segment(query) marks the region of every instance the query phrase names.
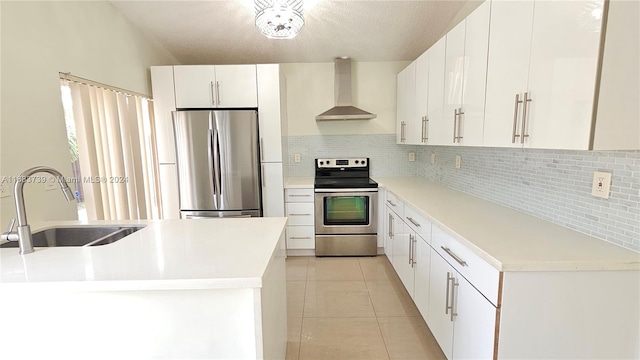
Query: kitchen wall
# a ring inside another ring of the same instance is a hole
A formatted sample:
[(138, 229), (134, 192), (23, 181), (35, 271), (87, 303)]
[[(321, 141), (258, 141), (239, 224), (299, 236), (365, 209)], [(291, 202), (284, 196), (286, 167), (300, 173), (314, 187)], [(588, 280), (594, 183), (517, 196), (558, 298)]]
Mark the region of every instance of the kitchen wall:
[[(52, 1), (35, 2), (21, 1), (12, 2), (0, 1), (1, 64), (0, 133), (0, 176), (14, 176), (33, 166), (48, 165), (60, 170), (66, 176), (71, 176), (70, 158), (62, 109), (58, 72), (70, 72), (75, 75), (111, 85), (151, 95), (149, 65), (178, 64), (176, 59), (160, 46), (146, 38), (119, 14), (109, 2), (80, 2)], [(30, 222), (53, 219), (77, 219), (75, 203), (65, 201), (60, 191), (44, 191), (42, 184), (30, 184), (25, 186), (26, 202)], [(14, 215), (13, 196), (0, 199), (0, 226), (4, 227)], [(13, 188), (13, 182), (6, 187)]]
[[(289, 144), (288, 151), (290, 176), (314, 176), (314, 159), (320, 157), (371, 157), (372, 174), (377, 176), (408, 175), (415, 175), (415, 164), (408, 162), (405, 150), (395, 145), (396, 107), (396, 74), (410, 63), (408, 62), (358, 62), (352, 59), (352, 93), (354, 106), (378, 115), (374, 120), (327, 121), (316, 122), (315, 116), (334, 106), (334, 62), (325, 63), (283, 64), (282, 68), (286, 78), (287, 92), (288, 138)], [(301, 163), (292, 162), (295, 153), (301, 154)]]

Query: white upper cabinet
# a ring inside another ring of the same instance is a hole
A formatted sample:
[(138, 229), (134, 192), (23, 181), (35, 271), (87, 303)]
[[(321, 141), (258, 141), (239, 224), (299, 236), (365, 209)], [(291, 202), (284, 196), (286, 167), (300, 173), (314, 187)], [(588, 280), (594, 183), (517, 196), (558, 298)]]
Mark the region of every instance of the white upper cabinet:
[(491, 2), (487, 0), (466, 18), (465, 31), (464, 76), (462, 100), (462, 106), (463, 114), (459, 116), (459, 124), (461, 137), (458, 142), (467, 146), (479, 146), (483, 144), (486, 84), (487, 64)]
[(174, 72), (176, 103), (176, 108), (234, 108), (257, 107), (257, 84), (256, 65), (190, 65), (188, 66), (174, 66)]
[(428, 142), (429, 131), (428, 110), (428, 96), (429, 74), (429, 55), (428, 51), (420, 56), (415, 62), (416, 66), (415, 75), (415, 116), (414, 121), (417, 121), (418, 129), (420, 131), (418, 144), (427, 144)]
[(596, 85), (603, 1), (534, 1), (518, 1), (493, 0), (491, 15), (484, 140), (484, 146), (500, 146), (566, 149), (588, 149), (591, 133), (592, 111)]
[(416, 103), (415, 99), (416, 85), (416, 61), (410, 64), (398, 74), (397, 91), (397, 144), (416, 144), (420, 142), (419, 124), (416, 123)]
[(444, 121), (432, 122), (432, 134), (433, 144), (440, 145), (451, 145), (459, 143), (462, 135), (460, 111), (462, 111), (462, 98), (464, 83), (464, 71), (466, 64), (464, 55), (465, 37), (465, 21), (463, 21), (446, 34), (445, 67), (444, 100)]
[(286, 94), (284, 92), (284, 78), (280, 72), (279, 64), (257, 65), (258, 106), (259, 110), (259, 121), (261, 162), (282, 162), (282, 113), (284, 110), (281, 105)]
[(445, 61), (446, 39), (447, 38), (443, 37), (435, 43), (432, 47), (427, 50), (429, 62), (428, 71), (428, 91), (427, 95), (428, 101), (428, 111), (427, 116), (428, 122), (427, 137), (429, 138), (427, 143), (430, 145), (441, 144), (451, 144), (451, 133), (445, 134), (437, 130), (441, 128), (437, 124), (441, 124), (445, 121), (444, 116), (444, 107), (445, 69)]
[(526, 91), (528, 75), (528, 69), (533, 16), (533, 1), (525, 1), (493, 0), (491, 4), (491, 15), (487, 81), (484, 134), (484, 146), (507, 147), (519, 146), (520, 123), (522, 94)]
[(525, 133), (529, 135), (525, 140), (525, 146), (535, 148), (572, 149), (588, 149), (591, 131), (593, 102), (595, 93), (601, 31), (603, 0), (587, 1), (535, 1), (527, 99), (531, 99), (526, 116)]

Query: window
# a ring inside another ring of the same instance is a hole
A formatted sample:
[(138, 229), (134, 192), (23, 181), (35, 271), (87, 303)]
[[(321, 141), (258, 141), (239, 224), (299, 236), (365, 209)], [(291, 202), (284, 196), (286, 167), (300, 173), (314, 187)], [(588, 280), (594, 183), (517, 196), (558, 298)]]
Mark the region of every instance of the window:
[(161, 218), (158, 175), (158, 164), (156, 154), (152, 101), (148, 98), (78, 78), (71, 80), (67, 74), (61, 80), (61, 92), (74, 178), (75, 192), (78, 203), (78, 212), (80, 220), (108, 220), (153, 219)]

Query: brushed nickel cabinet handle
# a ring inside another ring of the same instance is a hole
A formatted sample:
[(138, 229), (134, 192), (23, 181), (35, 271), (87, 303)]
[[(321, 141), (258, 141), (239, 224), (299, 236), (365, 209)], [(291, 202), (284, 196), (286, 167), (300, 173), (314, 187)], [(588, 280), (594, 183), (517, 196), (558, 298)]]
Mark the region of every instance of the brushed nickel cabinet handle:
[(456, 289), (459, 285), (458, 279), (453, 277), (452, 278), (452, 286), (453, 284), (451, 291), (451, 312), (450, 321), (453, 322), (455, 316), (458, 316), (457, 311), (457, 306), (455, 305), (456, 295)]
[(396, 204), (390, 200), (387, 200), (387, 201), (391, 206), (396, 207)]
[(288, 216), (310, 216), (313, 214), (307, 213), (291, 213), (293, 214), (288, 214)]
[(451, 251), (448, 247), (441, 246), (441, 248), (457, 262), (461, 265), (465, 267), (469, 265), (457, 255)]
[(295, 240), (311, 239), (311, 237), (290, 237), (290, 239)]
[(428, 129), (429, 125), (429, 121), (428, 116), (425, 116), (425, 144), (428, 141), (429, 135)]
[(292, 197), (309, 197), (312, 195), (305, 194), (307, 195), (303, 194), (291, 194), (287, 196)]
[(393, 233), (392, 229), (393, 225), (393, 218), (392, 214), (389, 214), (388, 223), (388, 234), (389, 238), (393, 239)]
[(523, 101), (523, 113), (522, 122), (521, 135), (520, 139), (522, 144), (526, 143), (525, 142), (525, 138), (530, 136), (526, 134), (526, 127), (528, 112), (528, 103), (532, 101), (532, 100), (533, 99), (529, 98), (529, 93), (525, 91)]
[(407, 219), (408, 220), (414, 225), (417, 227), (418, 227), (422, 226), (414, 220), (414, 219), (410, 217), (406, 217)]
[(449, 314), (449, 310), (451, 309), (452, 311), (452, 307), (449, 306), (449, 302), (450, 296), (449, 297), (450, 291), (450, 281), (454, 279), (450, 272), (447, 272), (446, 292), (445, 309), (445, 314)]
[(459, 113), (458, 112), (458, 108), (454, 109), (454, 120), (453, 137), (453, 143), (456, 143), (457, 137), (456, 135), (457, 131), (457, 121)]
[(211, 90), (211, 99), (212, 105), (216, 106), (215, 93), (215, 86), (214, 81), (212, 81), (210, 82)]
[(416, 263), (417, 265), (417, 262), (415, 260), (415, 255), (417, 240), (417, 236), (414, 236), (413, 239), (413, 244), (412, 242), (413, 250), (412, 262), (412, 266), (413, 268)]
[(216, 81), (216, 95), (218, 106), (222, 105), (221, 104), (220, 99), (220, 86), (218, 81)]
[(513, 122), (512, 139), (512, 143), (516, 143), (516, 137), (517, 137), (521, 136), (516, 134), (517, 130), (517, 120), (519, 104), (523, 102), (518, 98), (520, 98), (520, 94), (518, 92), (515, 96), (515, 101)]
[(464, 138), (463, 137), (461, 134), (462, 122), (462, 115), (464, 115), (465, 114), (462, 107), (460, 107), (458, 113), (458, 117), (457, 136), (457, 142), (460, 143), (460, 140)]
[(412, 247), (413, 239), (411, 234), (409, 234), (409, 263), (411, 266), (413, 259), (413, 254)]

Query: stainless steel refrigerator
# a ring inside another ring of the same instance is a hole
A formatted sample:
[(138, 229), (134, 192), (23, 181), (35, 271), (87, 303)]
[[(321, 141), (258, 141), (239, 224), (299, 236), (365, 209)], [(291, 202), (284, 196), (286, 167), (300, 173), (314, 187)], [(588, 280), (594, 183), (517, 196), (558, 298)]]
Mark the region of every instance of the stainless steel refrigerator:
[(257, 110), (189, 110), (172, 112), (176, 148), (181, 218), (239, 217), (262, 216)]

